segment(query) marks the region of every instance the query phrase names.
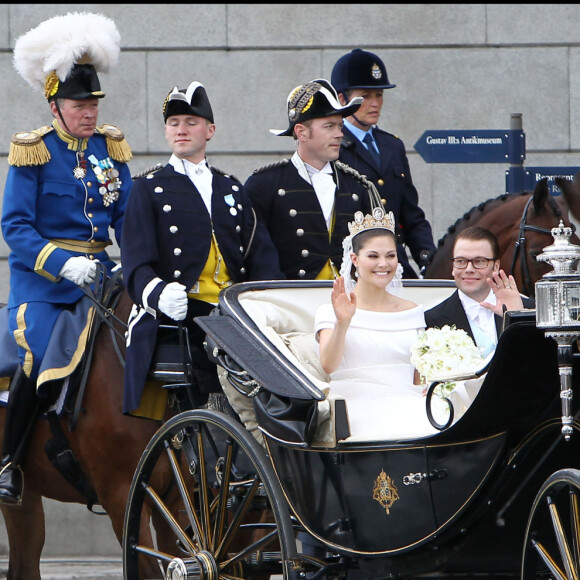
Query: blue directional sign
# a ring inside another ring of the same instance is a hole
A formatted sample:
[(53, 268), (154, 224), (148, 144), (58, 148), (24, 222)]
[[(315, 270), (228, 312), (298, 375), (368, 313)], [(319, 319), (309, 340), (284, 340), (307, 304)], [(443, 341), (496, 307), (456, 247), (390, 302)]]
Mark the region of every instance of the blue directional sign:
[(424, 132), (415, 144), (414, 148), (427, 163), (521, 163), (525, 156), (525, 136), (523, 131), (505, 130), (433, 130)]
[(559, 195), (562, 193), (559, 187), (556, 185), (555, 178), (560, 177), (564, 179), (573, 180), (575, 175), (580, 171), (580, 167), (525, 167), (524, 182), (524, 188), (527, 190), (533, 190), (536, 184), (545, 177), (548, 179), (548, 184), (551, 195)]

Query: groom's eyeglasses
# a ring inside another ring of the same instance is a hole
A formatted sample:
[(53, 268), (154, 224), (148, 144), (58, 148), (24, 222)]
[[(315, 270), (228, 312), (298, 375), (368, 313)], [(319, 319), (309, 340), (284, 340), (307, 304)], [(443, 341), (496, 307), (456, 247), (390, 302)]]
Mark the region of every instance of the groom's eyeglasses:
[(490, 262), (494, 261), (494, 258), (477, 257), (469, 259), (462, 257), (452, 258), (453, 266), (459, 269), (465, 269), (470, 261), (475, 269), (483, 269), (487, 267)]

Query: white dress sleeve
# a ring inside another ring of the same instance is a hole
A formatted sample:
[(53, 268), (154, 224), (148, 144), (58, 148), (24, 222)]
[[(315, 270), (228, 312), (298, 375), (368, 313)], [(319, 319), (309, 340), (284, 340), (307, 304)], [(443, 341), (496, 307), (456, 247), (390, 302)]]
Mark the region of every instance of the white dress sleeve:
[(315, 337), (319, 331), (323, 329), (333, 329), (336, 322), (336, 318), (332, 304), (323, 304), (317, 308), (315, 315), (314, 330)]

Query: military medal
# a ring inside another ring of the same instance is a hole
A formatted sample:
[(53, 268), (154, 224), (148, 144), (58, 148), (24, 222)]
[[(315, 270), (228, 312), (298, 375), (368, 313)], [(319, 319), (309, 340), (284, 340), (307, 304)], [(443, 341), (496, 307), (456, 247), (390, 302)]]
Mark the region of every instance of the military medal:
[(99, 192), (103, 199), (104, 206), (107, 207), (118, 200), (121, 183), (118, 170), (114, 167), (113, 163), (109, 157), (100, 161), (93, 155), (88, 157), (96, 178), (100, 185)]
[(84, 153), (81, 151), (76, 153), (77, 165), (73, 170), (73, 174), (76, 179), (84, 179), (86, 176), (86, 161), (84, 158)]

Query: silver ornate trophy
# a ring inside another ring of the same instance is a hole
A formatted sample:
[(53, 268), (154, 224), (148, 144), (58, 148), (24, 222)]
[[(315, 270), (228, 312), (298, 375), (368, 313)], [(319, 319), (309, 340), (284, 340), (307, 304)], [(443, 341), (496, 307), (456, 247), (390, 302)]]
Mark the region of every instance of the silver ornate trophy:
[(580, 336), (580, 275), (577, 270), (577, 265), (580, 260), (580, 246), (570, 243), (572, 228), (566, 227), (561, 220), (559, 226), (551, 230), (554, 240), (553, 244), (544, 248), (543, 253), (537, 256), (537, 260), (547, 262), (553, 267), (553, 271), (546, 274), (535, 284), (536, 314), (537, 327), (545, 330), (546, 337), (553, 338), (558, 344), (558, 361), (560, 380), (560, 394), (562, 406), (562, 430), (565, 440), (569, 440), (573, 430), (573, 419), (571, 415), (572, 393), (572, 364), (573, 358), (572, 345)]

